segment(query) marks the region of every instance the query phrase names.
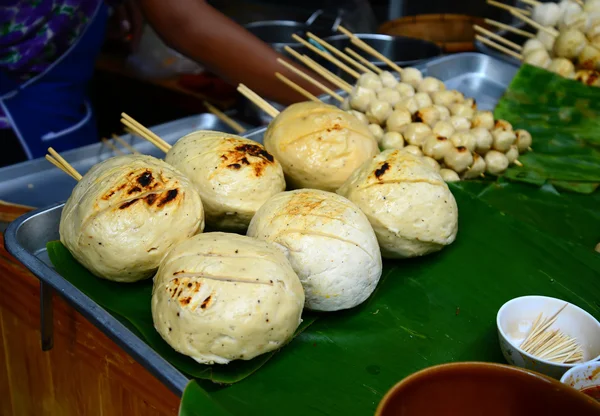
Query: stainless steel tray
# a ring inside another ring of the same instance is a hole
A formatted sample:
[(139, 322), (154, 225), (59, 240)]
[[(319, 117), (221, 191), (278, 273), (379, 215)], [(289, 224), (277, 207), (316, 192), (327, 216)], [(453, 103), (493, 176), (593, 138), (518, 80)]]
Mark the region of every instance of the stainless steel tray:
[[(58, 225), (63, 204), (61, 203), (26, 214), (10, 224), (5, 234), (6, 249), (36, 275), (42, 283), (42, 345), (46, 348), (51, 348), (51, 289), (55, 290), (87, 318), (177, 394), (181, 394), (188, 380), (184, 375), (168, 363), (146, 344), (111, 315), (82, 293), (53, 270), (46, 252), (46, 243), (58, 239)], [(478, 53), (466, 53), (433, 60), (420, 67), (425, 73), (443, 80), (449, 88), (458, 89), (466, 95), (476, 98), (481, 109), (492, 109), (516, 72), (517, 68), (505, 62)], [(83, 173), (94, 163), (110, 156), (106, 149), (96, 149), (75, 163), (75, 167)], [(181, 130), (171, 128), (182, 120), (153, 128), (153, 130), (171, 143), (183, 135)], [(64, 179), (65, 175), (49, 165), (46, 173), (44, 168), (44, 175), (55, 177), (54, 181), (42, 177), (37, 183), (50, 187), (59, 178)], [(249, 130), (246, 136), (261, 143), (266, 127)], [(160, 156), (159, 152), (148, 143), (137, 141), (136, 146), (142, 152)], [(70, 179), (65, 180), (59, 194), (62, 199), (66, 199), (75, 183)], [(78, 155), (65, 153), (73, 160)], [(86, 149), (80, 149), (76, 151), (85, 153)]]
[[(40, 158), (10, 166), (0, 169), (0, 199), (14, 203), (36, 207), (43, 207), (67, 199), (75, 185), (75, 181), (56, 168), (44, 159)], [(228, 132), (234, 132), (229, 127), (212, 114), (207, 113), (188, 117), (159, 125), (150, 129), (171, 144), (183, 136), (195, 130), (216, 130)], [(101, 143), (97, 143), (62, 153), (62, 156), (82, 174), (88, 171), (94, 164), (116, 155), (109, 147)], [(142, 139), (125, 134), (122, 138), (141, 153), (148, 154), (158, 157), (164, 157), (163, 153), (151, 144)]]

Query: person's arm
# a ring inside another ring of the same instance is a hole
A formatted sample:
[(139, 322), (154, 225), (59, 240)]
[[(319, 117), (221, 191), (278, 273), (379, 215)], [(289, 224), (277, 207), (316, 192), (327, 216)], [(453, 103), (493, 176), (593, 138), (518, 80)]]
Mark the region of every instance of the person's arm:
[(213, 72), (233, 84), (243, 83), (265, 98), (284, 104), (307, 100), (280, 82), (273, 74), (278, 71), (315, 95), (323, 93), (277, 62), (277, 58), (283, 57), (242, 27), (202, 0), (138, 0), (147, 20), (168, 44), (185, 55), (199, 62)]

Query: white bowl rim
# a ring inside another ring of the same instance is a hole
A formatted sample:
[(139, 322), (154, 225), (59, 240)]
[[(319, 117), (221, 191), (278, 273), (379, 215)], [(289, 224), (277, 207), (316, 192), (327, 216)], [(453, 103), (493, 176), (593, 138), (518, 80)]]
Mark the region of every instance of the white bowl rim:
[(577, 366), (593, 362), (600, 360), (600, 354), (592, 359), (580, 363), (568, 364), (558, 363), (539, 358), (524, 351), (520, 347), (515, 345), (505, 333), (500, 324), (500, 318), (505, 309), (512, 303), (520, 300), (529, 298), (548, 299), (559, 301), (568, 304), (568, 306), (577, 310), (592, 319), (596, 324), (600, 331), (600, 323), (596, 318), (586, 311), (578, 306), (562, 299), (539, 295), (527, 295), (514, 298), (504, 303), (498, 311), (496, 321), (497, 328), (503, 337), (505, 339), (522, 354), (531, 359), (545, 364), (562, 368), (572, 369)]
[(568, 371), (564, 373), (560, 380), (562, 383), (567, 384), (566, 379), (578, 371), (579, 371), (579, 367), (586, 367), (586, 369), (590, 366), (594, 366), (600, 368), (600, 361), (591, 360), (583, 363), (579, 363), (568, 370)]

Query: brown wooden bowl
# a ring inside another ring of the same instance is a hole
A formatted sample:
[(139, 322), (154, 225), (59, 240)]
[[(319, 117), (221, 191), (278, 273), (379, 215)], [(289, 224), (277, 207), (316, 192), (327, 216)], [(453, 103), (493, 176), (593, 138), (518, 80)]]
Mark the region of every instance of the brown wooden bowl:
[(383, 398), (376, 411), (376, 416), (420, 416), (425, 415), (502, 416), (565, 415), (596, 416), (600, 415), (600, 404), (574, 389), (544, 375), (517, 367), (497, 364), (474, 362), (466, 362), (441, 365), (428, 368), (409, 376), (394, 386)]

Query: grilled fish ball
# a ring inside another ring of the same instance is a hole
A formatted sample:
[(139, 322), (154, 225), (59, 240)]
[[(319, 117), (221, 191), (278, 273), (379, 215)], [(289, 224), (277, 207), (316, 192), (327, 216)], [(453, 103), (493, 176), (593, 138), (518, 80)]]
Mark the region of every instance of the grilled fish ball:
[(464, 95), (456, 90), (444, 90), (440, 91), (436, 91), (431, 94), (433, 102), (437, 105), (441, 105), (449, 108), (452, 104), (458, 103), (462, 103), (464, 100)]
[(515, 131), (515, 132), (517, 139), (516, 143), (519, 151), (521, 153), (528, 151), (532, 144), (532, 138), (531, 134), (527, 131), (522, 129), (519, 129)]
[(485, 154), (486, 171), (491, 174), (498, 175), (504, 172), (508, 167), (509, 163), (507, 158), (504, 153), (495, 150), (491, 150)]
[(432, 158), (427, 156), (423, 156), (423, 160), (435, 170), (433, 171), (439, 172), (441, 168), (439, 164), (436, 160)]
[(483, 154), (484, 154), (491, 149), (493, 142), (493, 137), (489, 130), (483, 127), (477, 127), (470, 130), (471, 135), (475, 136), (476, 145), (474, 150)]
[(572, 0), (563, 0), (558, 3), (560, 10), (560, 15), (563, 16), (567, 16), (571, 14), (580, 12), (582, 11), (582, 7), (574, 1)]
[(475, 112), (471, 106), (461, 103), (455, 103), (450, 106), (450, 111), (453, 116), (461, 116), (470, 119), (474, 116)]
[(357, 110), (363, 112), (363, 113), (367, 111), (369, 104), (377, 99), (377, 96), (374, 90), (360, 86), (356, 86), (352, 91), (350, 97), (350, 105), (352, 109)]
[(422, 150), (425, 155), (435, 159), (436, 160), (442, 160), (449, 151), (455, 147), (448, 138), (440, 136), (436, 136), (432, 134), (426, 138), (423, 144)]
[(411, 96), (412, 97), (407, 97), (401, 98), (401, 99), (394, 107), (395, 110), (404, 109), (408, 110), (410, 114), (413, 114), (420, 108), (419, 103), (415, 97)]
[(456, 132), (457, 131), (465, 131), (470, 129), (471, 127), (471, 121), (465, 117), (461, 116), (451, 116), (449, 120), (450, 122), (453, 126)]
[(505, 153), (506, 158), (507, 157), (509, 164), (512, 164), (518, 159), (519, 153), (517, 145), (513, 144), (514, 145), (511, 145), (509, 150)]
[(477, 111), (477, 104), (475, 99), (473, 98), (467, 98), (466, 100), (465, 98), (464, 104), (468, 106), (474, 110), (475, 111)]
[(448, 150), (444, 157), (444, 164), (456, 172), (460, 173), (466, 170), (473, 162), (473, 156), (470, 150), (463, 146), (459, 146)]
[(455, 130), (453, 126), (450, 122), (446, 121), (439, 121), (434, 125), (433, 129), (433, 133), (437, 135), (445, 137), (449, 137), (453, 135), (455, 132)]
[(383, 85), (379, 77), (375, 74), (368, 72), (360, 75), (360, 76), (357, 82), (357, 87), (362, 87), (373, 90), (375, 93), (383, 88)]
[(600, 0), (587, 0), (584, 5), (583, 8), (586, 12), (591, 13), (596, 12), (600, 12)]
[(548, 52), (552, 51), (555, 43), (556, 37), (552, 35), (544, 30), (539, 30), (536, 34), (536, 39), (537, 39), (544, 45), (544, 49)]
[(400, 93), (402, 97), (407, 97), (414, 96), (416, 92), (414, 87), (412, 85), (405, 82), (400, 82), (393, 88)]
[(378, 92), (377, 95), (378, 100), (387, 102), (391, 104), (393, 106), (399, 102), (402, 97), (400, 92), (395, 89), (389, 88), (384, 88)]
[(439, 172), (440, 175), (445, 182), (455, 182), (460, 181), (460, 178), (458, 174), (454, 171), (450, 169), (444, 168), (442, 168)]
[(391, 72), (387, 71), (383, 71), (383, 72), (379, 74), (379, 78), (383, 86), (384, 87), (389, 88), (393, 88), (398, 84), (398, 80), (396, 78)]
[[(586, 45), (583, 49), (579, 55), (578, 60), (579, 67), (585, 69), (600, 70), (600, 49), (597, 48), (591, 45)], [(572, 69), (571, 74), (574, 74), (575, 70), (571, 62)]]
[(402, 132), (404, 127), (412, 122), (412, 117), (411, 113), (406, 109), (400, 108), (393, 111), (387, 119), (386, 124), (387, 130), (390, 131)]
[(471, 179), (480, 177), (484, 173), (486, 169), (486, 164), (484, 158), (477, 153), (473, 153), (473, 161), (470, 167), (463, 173), (462, 177), (465, 179)]
[(436, 78), (428, 76), (424, 78), (418, 86), (416, 91), (430, 94), (438, 91), (442, 91), (446, 89), (444, 83)]
[(530, 65), (542, 68), (546, 68), (551, 64), (552, 59), (547, 51), (539, 49), (531, 52), (523, 57), (523, 62)]
[(436, 125), (434, 124), (439, 121), (440, 115), (438, 109), (434, 106), (427, 106), (429, 107), (424, 107), (418, 110), (413, 116), (413, 120), (416, 122), (423, 122), (430, 126)]
[(471, 152), (475, 151), (476, 146), (477, 142), (476, 137), (467, 131), (460, 131), (462, 132), (457, 132), (453, 134), (450, 138), (450, 140), (454, 146), (459, 147), (465, 147)]
[(379, 100), (375, 100), (370, 103), (366, 113), (366, 116), (370, 123), (383, 125), (393, 110), (392, 105), (388, 102)]
[(419, 156), (419, 157), (423, 156), (423, 154), (422, 150), (418, 146), (412, 145), (408, 145), (401, 150), (408, 153), (409, 153), (415, 156)]
[(509, 150), (511, 145), (513, 145), (516, 141), (516, 135), (513, 131), (509, 131), (500, 129), (496, 129), (492, 131), (492, 135), (494, 140), (492, 145), (493, 149), (501, 152), (505, 152)]
[(359, 121), (365, 125), (369, 125), (369, 121), (366, 115), (363, 113), (359, 111), (355, 110), (349, 110), (348, 113), (352, 115), (358, 119)]
[(557, 57), (563, 57), (569, 59), (576, 59), (588, 42), (585, 36), (580, 30), (574, 29), (569, 29), (557, 35), (553, 50)]
[(368, 129), (376, 140), (378, 144), (381, 143), (382, 137), (383, 139), (384, 132), (383, 128), (378, 124), (368, 124)]
[(540, 40), (536, 38), (531, 38), (533, 39), (528, 39), (523, 45), (521, 52), (522, 56), (525, 56), (532, 52), (536, 50), (548, 50), (545, 46)]
[(428, 125), (424, 123), (410, 123), (403, 128), (403, 135), (405, 139), (410, 145), (421, 146), (423, 143), (425, 138), (432, 133), (432, 129)]
[(416, 88), (419, 86), (423, 79), (421, 71), (415, 68), (407, 67), (403, 69), (401, 75), (400, 73), (401, 78), (401, 82), (406, 83)]
[(404, 139), (402, 135), (398, 132), (385, 132), (381, 141), (381, 146), (384, 150), (393, 149), (402, 149), (404, 146)]
[(496, 120), (494, 125), (494, 129), (506, 131), (513, 131), (513, 128), (511, 124), (507, 121), (502, 119), (497, 119), (499, 120)]
[(439, 105), (435, 105), (432, 107), (435, 107), (438, 111), (440, 116), (440, 120), (444, 121), (449, 119), (451, 115), (449, 110), (447, 107)]
[(584, 30), (588, 24), (588, 13), (582, 11), (577, 13), (572, 13), (568, 15), (564, 16), (564, 18), (560, 20), (558, 27), (560, 31), (565, 31), (571, 29), (575, 29), (579, 30), (584, 31)]
[(471, 120), (472, 124), (472, 128), (482, 127), (488, 130), (493, 129), (495, 123), (493, 113), (490, 111), (477, 111)]
[(422, 92), (417, 92), (414, 97), (416, 101), (418, 104), (419, 109), (426, 107), (432, 106), (434, 104), (433, 103), (429, 94)]
[(586, 85), (600, 87), (600, 72), (593, 70), (578, 70), (575, 74), (574, 79)]
[(554, 58), (551, 62), (547, 69), (551, 72), (553, 72), (563, 77), (568, 78), (572, 77), (575, 72), (575, 67), (573, 63), (569, 60), (565, 58)]
[(543, 26), (552, 27), (556, 26), (560, 19), (561, 15), (561, 11), (559, 5), (550, 1), (549, 3), (542, 3), (534, 6), (531, 17), (532, 19)]

